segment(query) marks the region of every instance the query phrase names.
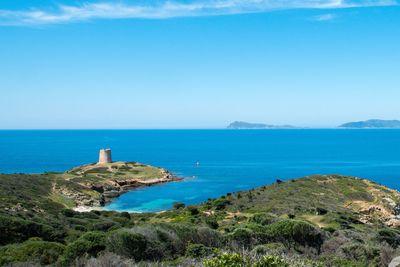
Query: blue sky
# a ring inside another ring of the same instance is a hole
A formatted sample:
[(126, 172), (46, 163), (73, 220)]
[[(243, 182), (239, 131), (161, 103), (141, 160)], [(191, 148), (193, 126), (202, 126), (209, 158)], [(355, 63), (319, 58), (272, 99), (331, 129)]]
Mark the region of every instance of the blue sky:
[(349, 121), (374, 118), (400, 119), (400, 5), (399, 1), (293, 0), (149, 1), (41, 1), (1, 0), (0, 8), (0, 129), (49, 128), (220, 128), (235, 120), (316, 127), (331, 127)]

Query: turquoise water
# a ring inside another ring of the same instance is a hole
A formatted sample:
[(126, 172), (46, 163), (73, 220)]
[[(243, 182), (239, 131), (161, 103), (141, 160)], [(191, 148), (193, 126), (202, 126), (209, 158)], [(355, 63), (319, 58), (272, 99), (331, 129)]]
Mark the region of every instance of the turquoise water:
[(124, 194), (106, 207), (108, 209), (144, 212), (160, 211), (171, 208), (173, 202), (196, 203), (231, 192), (247, 189), (274, 182), (277, 178), (286, 179), (315, 174), (345, 174), (367, 178), (396, 189), (400, 189), (400, 130), (382, 130), (303, 129), (299, 130), (102, 130), (80, 131), (0, 131), (0, 173), (37, 173), (47, 171), (63, 171), (78, 165), (97, 161), (98, 149), (105, 147), (112, 147), (114, 160), (137, 161), (167, 168), (178, 176), (185, 177), (184, 181), (146, 187)]

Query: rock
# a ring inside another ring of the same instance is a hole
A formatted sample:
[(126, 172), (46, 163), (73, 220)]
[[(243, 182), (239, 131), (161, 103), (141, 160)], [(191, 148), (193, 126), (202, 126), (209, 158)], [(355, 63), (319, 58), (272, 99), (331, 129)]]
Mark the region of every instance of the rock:
[(395, 218), (393, 218), (391, 219), (385, 223), (388, 227), (399, 228), (400, 228), (400, 220)]

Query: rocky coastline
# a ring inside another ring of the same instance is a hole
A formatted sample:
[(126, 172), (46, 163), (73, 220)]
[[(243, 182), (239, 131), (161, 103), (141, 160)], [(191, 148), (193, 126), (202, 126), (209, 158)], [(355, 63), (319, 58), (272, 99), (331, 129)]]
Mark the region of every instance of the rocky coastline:
[(134, 179), (122, 181), (110, 181), (110, 184), (103, 186), (92, 186), (91, 189), (101, 193), (101, 200), (100, 205), (103, 206), (123, 194), (139, 187), (150, 186), (163, 183), (182, 180), (182, 178), (177, 177), (172, 174), (167, 170), (163, 169), (164, 176), (160, 178), (156, 178), (147, 180)]

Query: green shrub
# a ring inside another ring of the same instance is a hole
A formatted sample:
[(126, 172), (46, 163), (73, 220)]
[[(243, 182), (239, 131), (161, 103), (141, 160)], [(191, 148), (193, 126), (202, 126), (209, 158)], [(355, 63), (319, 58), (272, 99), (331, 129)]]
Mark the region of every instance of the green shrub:
[(400, 236), (397, 231), (390, 229), (383, 229), (378, 231), (377, 236), (378, 241), (387, 243), (391, 246), (395, 248), (399, 246), (400, 244)]
[(216, 210), (222, 210), (226, 208), (226, 206), (230, 204), (230, 201), (226, 199), (220, 198), (221, 199), (217, 199), (212, 202), (214, 203), (212, 203)]
[[(156, 235), (156, 239), (150, 241), (157, 244), (158, 242), (160, 245), (160, 249), (158, 250), (162, 253), (159, 253), (164, 257), (169, 257), (174, 256), (174, 255), (183, 253), (185, 250), (185, 246), (186, 244), (180, 239), (175, 231), (170, 229), (165, 229), (161, 227), (157, 227), (155, 230)], [(154, 244), (152, 247), (154, 248)]]
[(211, 217), (207, 217), (205, 220), (206, 224), (211, 228), (214, 229), (218, 229), (219, 225), (217, 219), (213, 216), (209, 216)]
[(23, 243), (8, 245), (0, 248), (0, 265), (2, 266), (8, 263), (16, 262), (37, 261), (42, 265), (46, 265), (55, 263), (64, 250), (64, 245), (57, 243), (53, 242), (49, 242), (37, 240), (29, 240)]
[(150, 225), (147, 227), (151, 228), (158, 227), (167, 230), (167, 231), (175, 233), (181, 243), (185, 246), (189, 243), (204, 244), (202, 245), (209, 246), (218, 247), (222, 240), (222, 236), (218, 232), (207, 227), (199, 227), (191, 225), (183, 224), (160, 224), (156, 225)]
[(183, 255), (187, 250), (188, 244), (201, 244), (207, 247), (218, 247), (222, 241), (222, 237), (218, 232), (206, 227), (197, 227), (192, 225), (180, 224), (166, 224), (150, 224), (134, 226), (130, 229), (121, 229), (108, 233), (107, 244), (108, 250), (122, 256), (139, 260), (168, 259), (173, 258), (179, 255)]
[(96, 231), (106, 231), (112, 228), (120, 228), (121, 226), (121, 225), (117, 223), (110, 220), (103, 220), (105, 221), (100, 221), (92, 225), (91, 230)]
[(181, 209), (185, 207), (185, 204), (183, 203), (178, 202), (174, 202), (173, 204), (173, 208), (177, 210), (177, 209)]
[(76, 212), (70, 209), (65, 209), (61, 210), (61, 212), (64, 216), (69, 217), (75, 217), (73, 216), (77, 213)]
[(27, 220), (20, 219), (11, 217), (0, 216), (0, 245), (5, 245), (11, 243), (23, 242), (29, 238), (34, 237), (40, 237), (47, 241), (60, 241), (64, 234), (62, 231), (58, 231), (50, 226)]
[[(99, 214), (95, 213), (94, 211), (86, 212), (78, 212), (72, 211), (75, 215), (73, 215), (73, 217), (87, 219), (98, 219), (100, 217)], [(70, 211), (72, 210), (68, 210)]]
[(322, 232), (318, 229), (312, 225), (308, 223), (303, 221), (293, 220), (281, 220), (283, 221), (276, 222), (266, 227), (266, 233), (267, 237), (273, 240), (288, 244), (296, 243), (301, 245), (305, 245), (318, 248), (321, 246), (324, 240)]
[(75, 229), (75, 230), (84, 232), (88, 230), (87, 229), (85, 226), (79, 225), (73, 225), (73, 229)]
[(121, 211), (120, 216), (129, 220), (131, 219), (131, 217), (129, 213), (127, 212), (122, 212)]
[(186, 255), (187, 257), (198, 258), (202, 258), (206, 257), (210, 255), (214, 252), (214, 249), (209, 247), (207, 247), (201, 244), (189, 244), (186, 249)]
[(362, 224), (354, 214), (344, 213), (338, 213), (339, 216), (336, 218), (335, 219), (337, 223), (339, 223), (341, 228), (344, 229), (351, 229), (355, 228), (351, 225), (354, 224)]
[(374, 262), (376, 263), (371, 266), (375, 266), (379, 265), (377, 264), (380, 254), (380, 249), (377, 247), (372, 246), (367, 244), (355, 243), (349, 243), (341, 247), (343, 253), (346, 257), (346, 258), (351, 260), (355, 260), (359, 262), (364, 262), (365, 264)]
[(249, 223), (250, 222), (262, 225), (267, 225), (272, 223), (276, 221), (277, 220), (275, 216), (271, 214), (267, 213), (257, 213), (248, 219)]
[(251, 230), (256, 234), (260, 235), (264, 235), (265, 229), (266, 229), (265, 226), (258, 224), (254, 223), (250, 223), (247, 222), (245, 223), (240, 224), (241, 229), (242, 228), (246, 228)]
[(237, 253), (223, 253), (211, 259), (206, 260), (203, 262), (204, 266), (205, 267), (242, 267), (246, 266), (246, 259), (241, 255)]
[(196, 227), (196, 232), (195, 237), (192, 242), (195, 243), (199, 243), (203, 244), (207, 246), (218, 247), (220, 247), (224, 240), (223, 236), (217, 231), (209, 228), (207, 227)]
[(87, 254), (91, 256), (96, 256), (99, 252), (104, 250), (106, 247), (106, 243), (105, 234), (100, 232), (87, 232), (76, 240), (68, 245), (65, 250), (63, 255), (62, 264), (67, 265), (75, 260), (75, 259)]
[(279, 243), (271, 243), (267, 244), (264, 244), (255, 246), (252, 251), (253, 254), (259, 255), (263, 255), (268, 253), (271, 254), (281, 254), (286, 251), (286, 250), (283, 244)]
[(190, 214), (190, 215), (194, 216), (199, 214), (199, 210), (195, 207), (191, 206), (187, 208), (189, 209), (188, 210)]
[(251, 245), (253, 236), (254, 234), (252, 230), (245, 228), (235, 228), (232, 233), (229, 234), (230, 239), (235, 241), (241, 245), (247, 247)]
[(343, 267), (358, 267), (375, 266), (373, 265), (368, 265), (368, 263), (362, 261), (354, 260), (349, 260), (344, 258), (334, 257), (334, 258), (326, 260), (325, 259), (325, 264), (324, 266)]
[(106, 245), (108, 250), (122, 256), (135, 259), (136, 260), (141, 260), (148, 259), (152, 257), (148, 252), (150, 248), (150, 244), (147, 240), (146, 237), (141, 234), (135, 233), (125, 229), (121, 230), (114, 231), (109, 233), (107, 239), (107, 243)]
[(287, 262), (282, 259), (282, 258), (270, 255), (266, 255), (254, 263), (253, 262), (252, 267), (288, 267), (289, 265)]

